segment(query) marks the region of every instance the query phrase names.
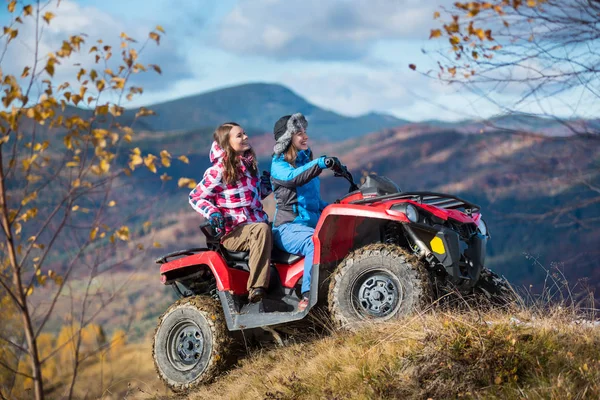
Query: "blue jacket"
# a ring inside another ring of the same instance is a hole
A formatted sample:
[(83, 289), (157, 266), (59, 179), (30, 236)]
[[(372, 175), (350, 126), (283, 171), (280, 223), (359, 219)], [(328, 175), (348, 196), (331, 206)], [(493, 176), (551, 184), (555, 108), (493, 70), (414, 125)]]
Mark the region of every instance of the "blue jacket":
[(283, 154), (273, 156), (271, 170), (271, 177), (276, 204), (276, 211), (273, 224), (274, 228), (288, 222), (298, 223), (315, 228), (322, 210), (329, 204), (320, 199), (320, 182), (318, 177), (326, 167), (324, 156), (310, 162), (311, 149), (298, 152), (295, 168), (285, 160)]

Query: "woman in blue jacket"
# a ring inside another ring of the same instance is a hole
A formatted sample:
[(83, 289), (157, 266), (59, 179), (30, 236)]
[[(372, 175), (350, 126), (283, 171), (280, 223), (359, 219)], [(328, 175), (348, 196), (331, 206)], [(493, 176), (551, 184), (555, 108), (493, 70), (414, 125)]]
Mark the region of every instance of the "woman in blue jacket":
[[(302, 299), (298, 306), (298, 311), (305, 310), (309, 302), (308, 295), (310, 288), (314, 249), (312, 237), (321, 212), (328, 204), (320, 199), (320, 183), (318, 177), (326, 166), (326, 159), (325, 155), (313, 161), (312, 153), (308, 145), (308, 137), (306, 130), (308, 124), (304, 116), (300, 113), (281, 117), (274, 126), (275, 145), (271, 169), (271, 177), (276, 204), (276, 211), (273, 224), (273, 238), (276, 245), (288, 253), (301, 254), (305, 256), (302, 289)], [(339, 167), (339, 161), (332, 157), (332, 167)]]

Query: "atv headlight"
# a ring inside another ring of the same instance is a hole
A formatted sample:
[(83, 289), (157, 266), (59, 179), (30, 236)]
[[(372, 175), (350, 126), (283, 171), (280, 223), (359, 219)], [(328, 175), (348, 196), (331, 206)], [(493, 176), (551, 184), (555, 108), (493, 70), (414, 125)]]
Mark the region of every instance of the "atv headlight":
[(418, 222), (419, 218), (419, 214), (417, 208), (414, 206), (410, 204), (404, 203), (399, 203), (401, 204), (396, 204), (391, 207), (391, 209), (395, 211), (399, 211), (405, 214), (409, 221), (414, 223)]
[(481, 217), (477, 223), (479, 232), (483, 235), (486, 236), (488, 235), (488, 231), (487, 226), (485, 222)]

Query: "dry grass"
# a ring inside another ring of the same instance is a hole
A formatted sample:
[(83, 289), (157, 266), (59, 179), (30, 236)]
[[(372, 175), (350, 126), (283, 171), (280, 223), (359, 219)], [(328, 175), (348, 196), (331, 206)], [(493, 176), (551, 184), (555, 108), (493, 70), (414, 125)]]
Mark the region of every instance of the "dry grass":
[(354, 334), (336, 333), (312, 342), (299, 343), (283, 348), (259, 351), (240, 362), (240, 366), (216, 382), (189, 395), (189, 400), (208, 399), (383, 399), (393, 398), (414, 399), (482, 398), (491, 399), (600, 399), (600, 329), (573, 324), (573, 314), (562, 309), (557, 309), (543, 317), (528, 312), (510, 313), (492, 312), (485, 314), (434, 311), (403, 322), (374, 325)]

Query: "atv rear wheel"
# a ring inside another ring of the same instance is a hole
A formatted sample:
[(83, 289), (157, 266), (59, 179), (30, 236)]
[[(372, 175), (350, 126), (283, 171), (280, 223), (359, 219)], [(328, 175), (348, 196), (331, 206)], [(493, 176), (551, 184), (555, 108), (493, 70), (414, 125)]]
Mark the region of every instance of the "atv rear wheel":
[(353, 329), (365, 322), (380, 322), (409, 315), (424, 309), (431, 301), (431, 287), (428, 273), (417, 259), (405, 250), (397, 246), (381, 244), (370, 244), (351, 253), (340, 263), (332, 275), (329, 290), (329, 308), (332, 319), (337, 326)]
[(155, 332), (153, 346), (153, 355), (156, 371), (165, 384), (176, 392), (182, 392), (211, 381), (219, 374), (225, 364), (227, 352), (230, 348), (227, 328), (219, 302), (204, 296), (195, 296), (182, 299), (173, 304), (160, 318)]
[(473, 289), (474, 294), (475, 294), (489, 302), (491, 305), (498, 306), (508, 306), (513, 304), (517, 299), (517, 295), (507, 280), (486, 268), (483, 268), (479, 279)]

